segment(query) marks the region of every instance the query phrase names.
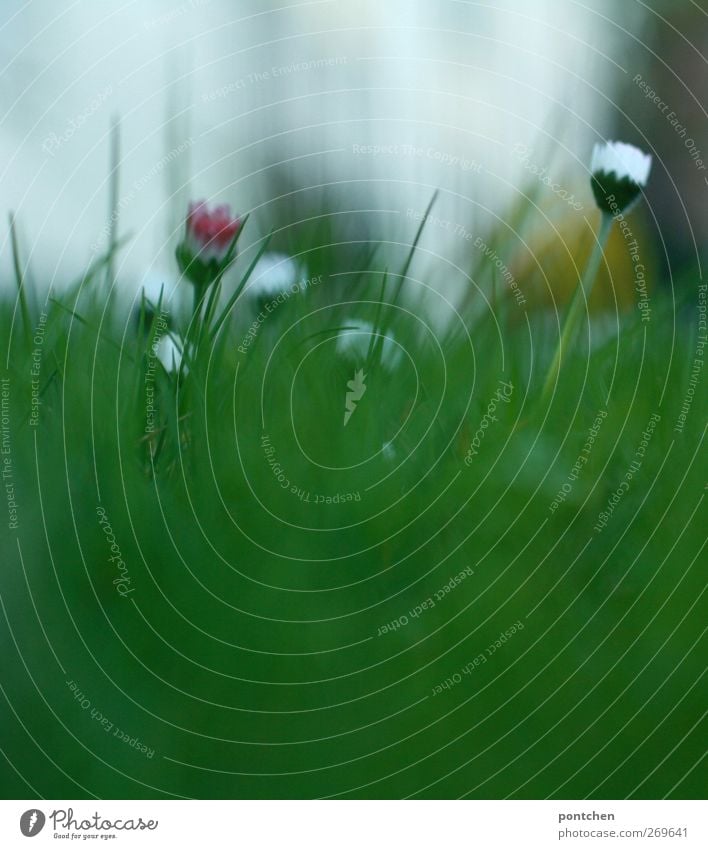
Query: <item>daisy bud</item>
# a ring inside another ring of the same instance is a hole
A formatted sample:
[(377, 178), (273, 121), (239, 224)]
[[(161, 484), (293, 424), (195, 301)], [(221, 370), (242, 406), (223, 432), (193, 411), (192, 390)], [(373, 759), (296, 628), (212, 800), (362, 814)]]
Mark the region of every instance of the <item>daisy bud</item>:
[(591, 165), (591, 184), (597, 205), (603, 213), (614, 215), (627, 211), (637, 200), (647, 183), (653, 158), (632, 145), (620, 142), (608, 142), (603, 144), (596, 144), (593, 150)]
[(179, 267), (183, 274), (199, 288), (204, 288), (213, 282), (224, 272), (235, 256), (235, 241), (243, 225), (239, 218), (232, 218), (229, 205), (215, 206), (210, 210), (206, 202), (190, 203), (186, 224), (185, 235), (176, 252)]

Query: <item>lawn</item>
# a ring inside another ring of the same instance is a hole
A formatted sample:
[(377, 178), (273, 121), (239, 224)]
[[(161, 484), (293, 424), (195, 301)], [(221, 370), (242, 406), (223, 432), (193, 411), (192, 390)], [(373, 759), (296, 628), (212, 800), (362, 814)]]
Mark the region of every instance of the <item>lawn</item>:
[[(236, 261), (195, 323), (188, 279), (156, 301), (127, 298), (111, 272), (122, 248), (95, 262), (80, 279), (47, 292), (26, 279), (20, 244), (17, 269), (24, 297), (2, 301), (2, 459), (8, 510), (1, 537), (3, 797), (398, 798), (695, 798), (705, 793), (705, 554), (705, 394), (706, 288), (697, 275), (659, 279), (658, 264), (642, 307), (628, 265), (598, 278), (595, 309), (585, 311), (548, 397), (542, 392), (576, 272), (569, 285), (560, 242), (511, 278), (489, 256), (513, 256), (522, 224), (493, 233), (486, 252), (469, 246), (466, 297), (446, 299), (450, 263), (415, 244), (421, 220), (406, 219), (397, 238), (342, 237), (327, 216), (294, 239), (270, 230), (265, 213), (242, 224)], [(298, 256), (298, 270), (278, 293), (259, 285), (257, 257), (275, 248)], [(573, 244), (572, 266), (581, 271), (593, 245), (589, 230)], [(627, 250), (617, 227), (607, 263)], [(172, 341), (175, 366), (153, 354)], [(530, 200), (517, 221), (532, 222), (539, 212)]]

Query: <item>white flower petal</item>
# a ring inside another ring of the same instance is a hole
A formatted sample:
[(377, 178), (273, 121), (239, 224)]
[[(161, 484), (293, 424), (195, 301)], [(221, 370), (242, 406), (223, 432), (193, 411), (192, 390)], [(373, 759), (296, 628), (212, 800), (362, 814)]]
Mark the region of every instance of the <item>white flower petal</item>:
[(591, 160), (591, 172), (595, 174), (602, 172), (607, 174), (614, 173), (620, 179), (628, 178), (641, 187), (646, 186), (651, 168), (652, 162), (652, 157), (631, 144), (615, 141), (611, 141), (603, 144), (595, 144)]
[(287, 254), (276, 252), (268, 252), (259, 259), (252, 273), (246, 288), (246, 294), (259, 297), (275, 295), (288, 289), (301, 278), (301, 270), (297, 262)]

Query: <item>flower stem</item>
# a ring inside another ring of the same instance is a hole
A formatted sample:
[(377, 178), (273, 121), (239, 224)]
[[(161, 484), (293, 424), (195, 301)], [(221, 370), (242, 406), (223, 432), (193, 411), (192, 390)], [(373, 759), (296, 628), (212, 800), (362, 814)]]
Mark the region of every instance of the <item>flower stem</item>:
[(541, 406), (545, 407), (552, 394), (559, 375), (562, 360), (566, 356), (574, 337), (579, 322), (582, 316), (584, 305), (589, 301), (603, 254), (609, 237), (613, 222), (613, 215), (603, 212), (599, 231), (584, 273), (576, 289), (571, 302), (553, 359), (546, 376), (541, 397)]
[(194, 293), (193, 312), (193, 328), (195, 328), (198, 323), (199, 319), (200, 310), (203, 298), (204, 290), (201, 285), (193, 284)]

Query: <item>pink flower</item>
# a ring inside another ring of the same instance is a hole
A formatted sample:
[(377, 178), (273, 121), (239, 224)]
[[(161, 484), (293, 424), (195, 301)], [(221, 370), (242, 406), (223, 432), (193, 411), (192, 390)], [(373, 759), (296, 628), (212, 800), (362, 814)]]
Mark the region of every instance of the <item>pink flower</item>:
[(202, 201), (195, 203), (190, 203), (186, 224), (185, 246), (193, 257), (198, 257), (204, 264), (214, 260), (220, 265), (226, 257), (230, 245), (240, 230), (242, 225), (239, 218), (232, 218), (229, 205), (217, 205), (210, 210), (206, 202)]

